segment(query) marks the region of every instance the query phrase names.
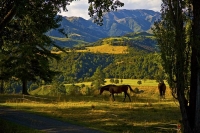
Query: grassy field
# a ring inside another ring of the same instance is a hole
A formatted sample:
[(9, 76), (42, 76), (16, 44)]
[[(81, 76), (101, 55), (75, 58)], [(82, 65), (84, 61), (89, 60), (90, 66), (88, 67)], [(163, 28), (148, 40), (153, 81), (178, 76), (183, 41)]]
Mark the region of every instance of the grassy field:
[(127, 53), (127, 46), (114, 46), (107, 44), (98, 46), (93, 47), (95, 46), (91, 47), (87, 47), (86, 50), (87, 52), (100, 53), (116, 54), (123, 54)]
[[(103, 44), (105, 45), (95, 46), (89, 47), (89, 46), (87, 47), (83, 50), (76, 50), (76, 52), (87, 52), (96, 53), (100, 53), (115, 54), (125, 54), (129, 52), (127, 52), (128, 48), (127, 46), (113, 46), (109, 44)], [(52, 50), (52, 53), (59, 54), (64, 53), (61, 51), (53, 52)], [(66, 52), (71, 52), (70, 50)]]
[[(90, 47), (86, 47), (86, 49), (82, 50), (76, 50), (76, 52), (87, 52), (96, 53), (100, 53), (115, 54), (123, 54), (127, 53), (127, 46), (114, 46), (107, 44), (103, 45)], [(60, 54), (64, 52), (61, 51), (57, 51), (59, 52), (53, 52), (51, 53)], [(72, 51), (68, 51), (66, 52), (70, 52)]]
[[(135, 87), (151, 87), (149, 86), (157, 88), (158, 84), (159, 83), (155, 81), (157, 80), (146, 80), (132, 79), (123, 79), (123, 82), (122, 83), (120, 82), (119, 85), (124, 84), (128, 84)], [(76, 83), (76, 85), (79, 85), (84, 84), (88, 86), (92, 85), (91, 84), (91, 82), (83, 82), (81, 83)], [(105, 85), (110, 84), (111, 84), (110, 79), (105, 79)], [(143, 83), (139, 85), (137, 82), (140, 81)], [(167, 82), (164, 83), (168, 86)], [(67, 85), (71, 85), (69, 84), (64, 84)], [(120, 79), (118, 80), (120, 81)]]
[[(0, 95), (0, 106), (8, 106), (14, 108), (37, 113), (48, 116), (56, 118), (73, 123), (100, 130), (104, 132), (111, 133), (160, 133), (164, 132), (169, 133), (174, 133), (178, 131), (176, 131), (177, 125), (181, 119), (181, 115), (180, 112), (178, 102), (172, 98), (171, 93), (169, 88), (167, 88), (166, 99), (160, 100), (158, 95), (158, 91), (155, 83), (155, 86), (146, 86), (142, 83), (138, 88), (143, 91), (138, 94), (131, 94), (132, 102), (129, 102), (127, 98), (125, 102), (122, 102), (124, 95), (115, 95), (116, 102), (112, 102), (109, 96), (109, 93), (104, 92), (103, 95), (87, 96), (62, 96), (54, 97), (40, 96), (40, 98), (33, 96), (11, 95)], [(151, 83), (146, 82), (147, 85)], [(132, 85), (132, 88), (136, 87)]]

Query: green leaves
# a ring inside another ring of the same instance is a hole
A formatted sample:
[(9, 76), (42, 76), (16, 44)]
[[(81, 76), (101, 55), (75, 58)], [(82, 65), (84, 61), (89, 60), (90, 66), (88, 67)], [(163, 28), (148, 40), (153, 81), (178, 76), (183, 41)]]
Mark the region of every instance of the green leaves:
[(88, 13), (90, 17), (92, 17), (94, 19), (94, 23), (97, 23), (99, 25), (103, 25), (103, 13), (105, 12), (116, 11), (118, 7), (120, 7), (124, 6), (124, 3), (123, 3), (118, 0), (97, 0), (99, 1), (95, 0), (88, 0), (88, 3), (90, 3), (90, 5), (88, 9), (89, 13)]

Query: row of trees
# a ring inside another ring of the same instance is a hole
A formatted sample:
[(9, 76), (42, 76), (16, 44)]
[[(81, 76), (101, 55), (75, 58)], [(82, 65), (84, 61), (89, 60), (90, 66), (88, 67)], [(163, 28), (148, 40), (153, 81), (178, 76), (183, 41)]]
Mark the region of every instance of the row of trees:
[(173, 96), (178, 99), (180, 106), (182, 116), (182, 120), (185, 133), (200, 133), (200, 71), (200, 18), (200, 0), (162, 0), (161, 12), (162, 18), (161, 20), (155, 23), (154, 33), (157, 39), (159, 47), (161, 51), (161, 55), (163, 62), (163, 66), (168, 76), (168, 82), (173, 93)]

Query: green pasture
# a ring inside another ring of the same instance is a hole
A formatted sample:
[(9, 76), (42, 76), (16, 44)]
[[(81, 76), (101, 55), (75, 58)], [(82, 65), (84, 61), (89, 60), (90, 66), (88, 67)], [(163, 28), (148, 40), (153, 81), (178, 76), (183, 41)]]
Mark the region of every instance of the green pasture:
[[(33, 95), (29, 96), (17, 95), (0, 95), (0, 106), (7, 106), (13, 108), (36, 113), (55, 118), (72, 123), (99, 130), (106, 133), (164, 133), (162, 132), (171, 133), (176, 133), (177, 125), (181, 119), (181, 116), (178, 103), (171, 95), (170, 89), (168, 87), (166, 94), (166, 99), (163, 100), (159, 99), (157, 88), (156, 86), (145, 86), (142, 83), (139, 88), (143, 91), (138, 94), (131, 94), (131, 103), (127, 98), (125, 102), (122, 102), (124, 95), (115, 95), (116, 101), (113, 102), (110, 98), (108, 93), (103, 93), (103, 95), (95, 95), (91, 96), (77, 95), (73, 96), (65, 95), (60, 95), (55, 97), (49, 96), (39, 96)], [(126, 83), (135, 83), (134, 80), (127, 80)], [(152, 82), (146, 82), (146, 84), (157, 84)]]
[[(138, 94), (135, 96), (139, 97), (138, 96), (149, 99), (149, 98), (154, 99), (158, 99), (159, 96), (158, 91), (158, 87), (157, 89), (158, 82), (157, 84), (156, 80), (147, 80), (129, 79), (123, 79), (123, 80), (122, 84), (120, 81), (118, 84), (115, 85), (128, 84), (132, 87), (133, 90), (137, 89), (138, 90), (140, 94)], [(91, 87), (91, 82), (83, 82), (79, 83), (76, 83), (75, 85), (80, 87), (78, 91), (80, 92), (74, 91), (74, 93), (75, 93), (83, 95), (95, 95), (93, 96), (99, 95), (99, 91), (98, 88)], [(34, 91), (28, 92), (32, 95), (45, 95), (56, 96), (61, 94), (56, 94), (54, 89), (53, 89), (51, 85), (42, 85), (38, 89), (32, 90)], [(70, 94), (71, 95), (72, 88), (69, 89), (68, 87), (73, 84), (65, 84), (65, 88), (63, 88), (63, 91), (66, 91), (65, 95), (63, 92), (63, 96), (64, 94), (67, 98)], [(167, 88), (166, 97), (171, 96), (171, 90)], [(110, 79), (106, 79), (105, 85), (110, 84), (111, 84)], [(109, 95), (109, 93), (108, 92), (104, 92), (103, 95)], [(141, 81), (142, 83), (143, 84), (139, 84), (136, 82)], [(117, 95), (123, 96), (122, 92), (121, 94), (119, 94)], [(85, 86), (84, 88), (82, 85), (83, 83)], [(88, 94), (88, 92), (89, 91), (92, 93)], [(168, 84), (165, 82), (167, 86), (168, 88)], [(131, 95), (136, 95), (134, 94), (132, 93)], [(75, 88), (74, 90), (76, 90)], [(140, 93), (141, 92), (143, 93)]]
[[(123, 81), (121, 84), (121, 79), (119, 79), (119, 85), (124, 84), (128, 84), (132, 86), (139, 86), (137, 87), (144, 86), (142, 87), (147, 86), (157, 86), (158, 84), (159, 83), (155, 81), (157, 80), (151, 80), (147, 79), (143, 80), (142, 78), (142, 80), (138, 79), (122, 79)], [(88, 86), (92, 85), (91, 84), (91, 82), (83, 82), (81, 83), (77, 83), (74, 85), (79, 85), (84, 84)], [(105, 81), (105, 85), (110, 84), (111, 84), (110, 79), (105, 79), (106, 83)], [(143, 83), (139, 85), (137, 82), (140, 81)], [(166, 81), (165, 80), (166, 85), (168, 85)], [(67, 85), (71, 85), (69, 84), (64, 84)]]

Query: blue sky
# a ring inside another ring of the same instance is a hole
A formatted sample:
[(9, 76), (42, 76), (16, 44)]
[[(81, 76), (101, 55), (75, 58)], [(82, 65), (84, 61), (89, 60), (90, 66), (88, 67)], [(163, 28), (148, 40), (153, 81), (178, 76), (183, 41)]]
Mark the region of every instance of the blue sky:
[[(118, 9), (147, 9), (156, 11), (160, 11), (161, 7), (161, 0), (119, 0), (125, 4), (125, 6)], [(69, 12), (62, 12), (61, 15), (71, 17), (69, 16), (84, 17), (82, 18), (88, 19), (90, 18), (88, 14), (88, 0), (76, 0), (78, 1), (74, 1), (67, 7), (68, 11)]]

